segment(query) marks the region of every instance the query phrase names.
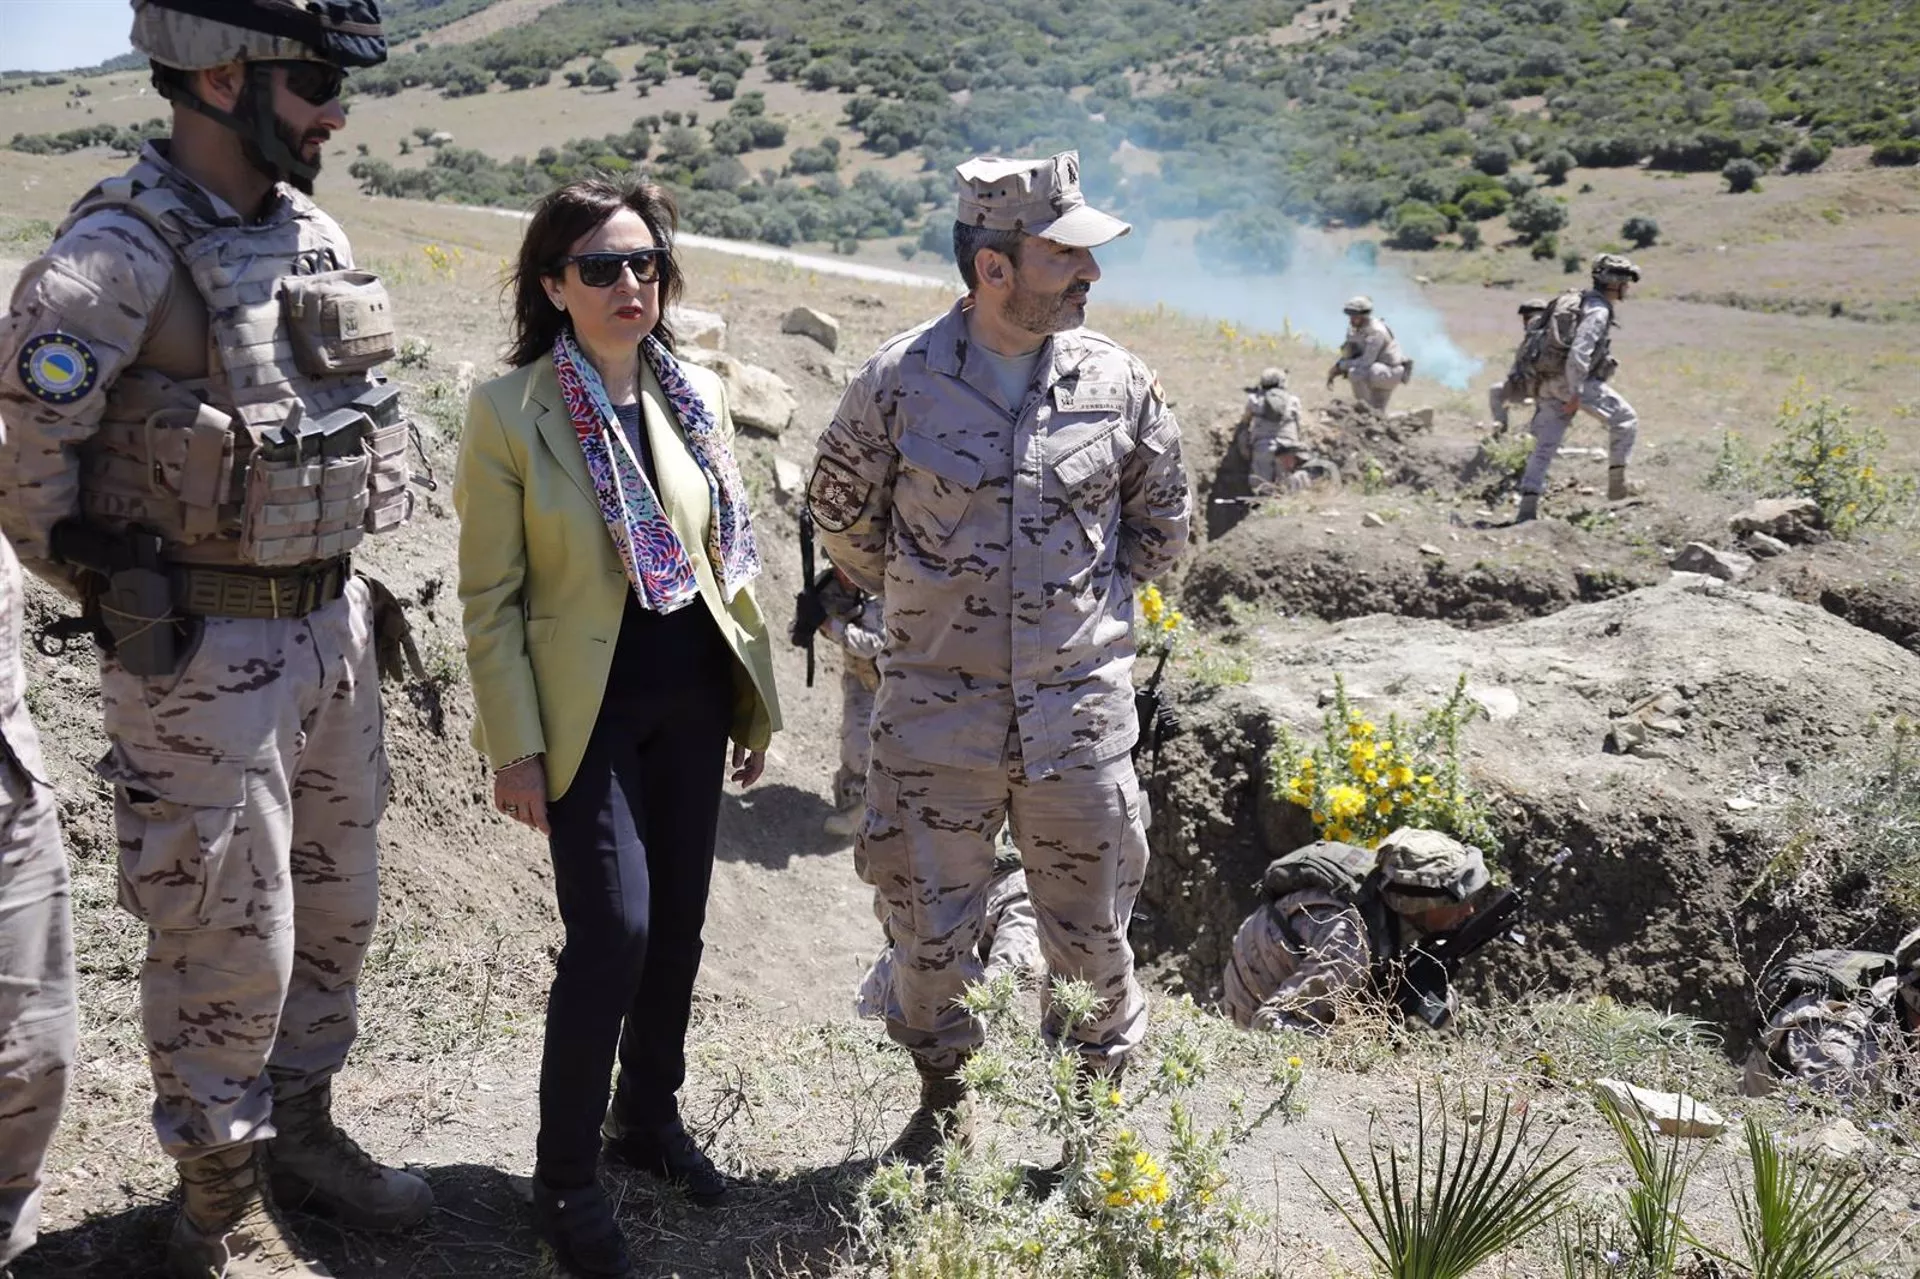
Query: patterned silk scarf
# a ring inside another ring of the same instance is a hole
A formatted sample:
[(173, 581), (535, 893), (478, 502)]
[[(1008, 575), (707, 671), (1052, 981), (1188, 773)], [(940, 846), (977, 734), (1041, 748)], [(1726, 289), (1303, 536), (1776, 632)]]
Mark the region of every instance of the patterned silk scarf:
[[(640, 604), (653, 611), (667, 614), (691, 602), (698, 594), (697, 578), (687, 550), (672, 527), (651, 482), (626, 437), (599, 374), (581, 352), (570, 332), (557, 337), (552, 357), (561, 392), (578, 438), (602, 515)], [(688, 449), (706, 478), (712, 503), (708, 558), (728, 602), (760, 572), (760, 561), (738, 464), (710, 411), (665, 346), (649, 334), (640, 347), (683, 430)]]

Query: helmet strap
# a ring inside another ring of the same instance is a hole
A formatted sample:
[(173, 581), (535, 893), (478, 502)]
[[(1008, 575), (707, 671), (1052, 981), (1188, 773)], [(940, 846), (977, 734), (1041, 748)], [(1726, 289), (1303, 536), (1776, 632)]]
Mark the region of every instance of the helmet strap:
[(245, 85), (232, 112), (216, 107), (187, 89), (173, 101), (219, 123), (240, 136), (248, 162), (274, 182), (288, 181), (304, 190), (309, 190), (320, 169), (302, 160), (281, 134), (273, 107), (272, 68), (259, 63), (245, 64)]

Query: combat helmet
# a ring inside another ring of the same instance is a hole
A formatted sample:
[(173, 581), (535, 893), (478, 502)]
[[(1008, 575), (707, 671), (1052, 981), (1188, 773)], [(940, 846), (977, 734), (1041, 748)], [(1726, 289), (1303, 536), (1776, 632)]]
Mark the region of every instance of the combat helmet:
[(1491, 881), (1481, 850), (1436, 831), (1403, 826), (1386, 837), (1378, 847), (1383, 897), (1396, 910), (1468, 901)]
[(1270, 367), (1262, 370), (1256, 387), (1248, 388), (1252, 390), (1285, 389), (1287, 385), (1287, 374), (1285, 370), (1277, 367)]
[(1357, 295), (1347, 300), (1342, 309), (1348, 315), (1358, 315), (1371, 314), (1374, 308), (1371, 299), (1364, 295)]
[(1598, 285), (1626, 282), (1638, 282), (1641, 277), (1640, 269), (1629, 259), (1622, 255), (1603, 252), (1594, 259), (1591, 269), (1592, 280)]
[(237, 61), (247, 64), (247, 88), (231, 113), (205, 102), (171, 78), (156, 74), (155, 83), (164, 96), (237, 132), (247, 145), (248, 160), (270, 177), (310, 187), (319, 169), (303, 161), (276, 126), (268, 62), (309, 61), (326, 64), (341, 72), (385, 62), (387, 45), (377, 0), (131, 0), (134, 13), (130, 42), (157, 67), (192, 73)]

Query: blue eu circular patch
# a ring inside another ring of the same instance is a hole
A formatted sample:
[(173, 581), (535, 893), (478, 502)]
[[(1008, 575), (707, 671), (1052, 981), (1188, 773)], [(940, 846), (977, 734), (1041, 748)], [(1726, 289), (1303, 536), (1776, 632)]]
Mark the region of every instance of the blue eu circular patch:
[(18, 369), (23, 386), (30, 393), (47, 403), (65, 405), (81, 399), (93, 389), (98, 379), (99, 368), (97, 358), (84, 341), (74, 336), (58, 332), (39, 335), (24, 345), (18, 358)]

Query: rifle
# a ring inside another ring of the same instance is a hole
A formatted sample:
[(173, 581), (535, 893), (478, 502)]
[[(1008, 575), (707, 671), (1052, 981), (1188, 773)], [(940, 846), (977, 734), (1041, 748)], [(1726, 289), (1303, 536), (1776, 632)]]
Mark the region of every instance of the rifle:
[(1166, 703), (1160, 691), (1160, 685), (1171, 654), (1171, 647), (1161, 649), (1154, 669), (1147, 683), (1135, 691), (1135, 708), (1140, 730), (1132, 753), (1136, 761), (1143, 751), (1151, 751), (1153, 763), (1157, 767), (1160, 746), (1163, 740), (1177, 735), (1182, 730), (1178, 717)]
[(1438, 1030), (1451, 1018), (1447, 997), (1452, 975), (1464, 961), (1509, 931), (1537, 884), (1571, 858), (1573, 850), (1565, 847), (1517, 888), (1501, 887), (1485, 905), (1452, 929), (1423, 938), (1404, 953), (1395, 999), (1402, 1012)]
[(814, 642), (819, 626), (827, 620), (827, 612), (819, 595), (823, 582), (816, 573), (814, 525), (810, 510), (803, 506), (799, 517), (800, 545), (803, 582), (802, 589), (795, 595), (794, 618), (789, 642), (806, 650), (806, 684), (810, 689), (814, 684), (816, 669)]

